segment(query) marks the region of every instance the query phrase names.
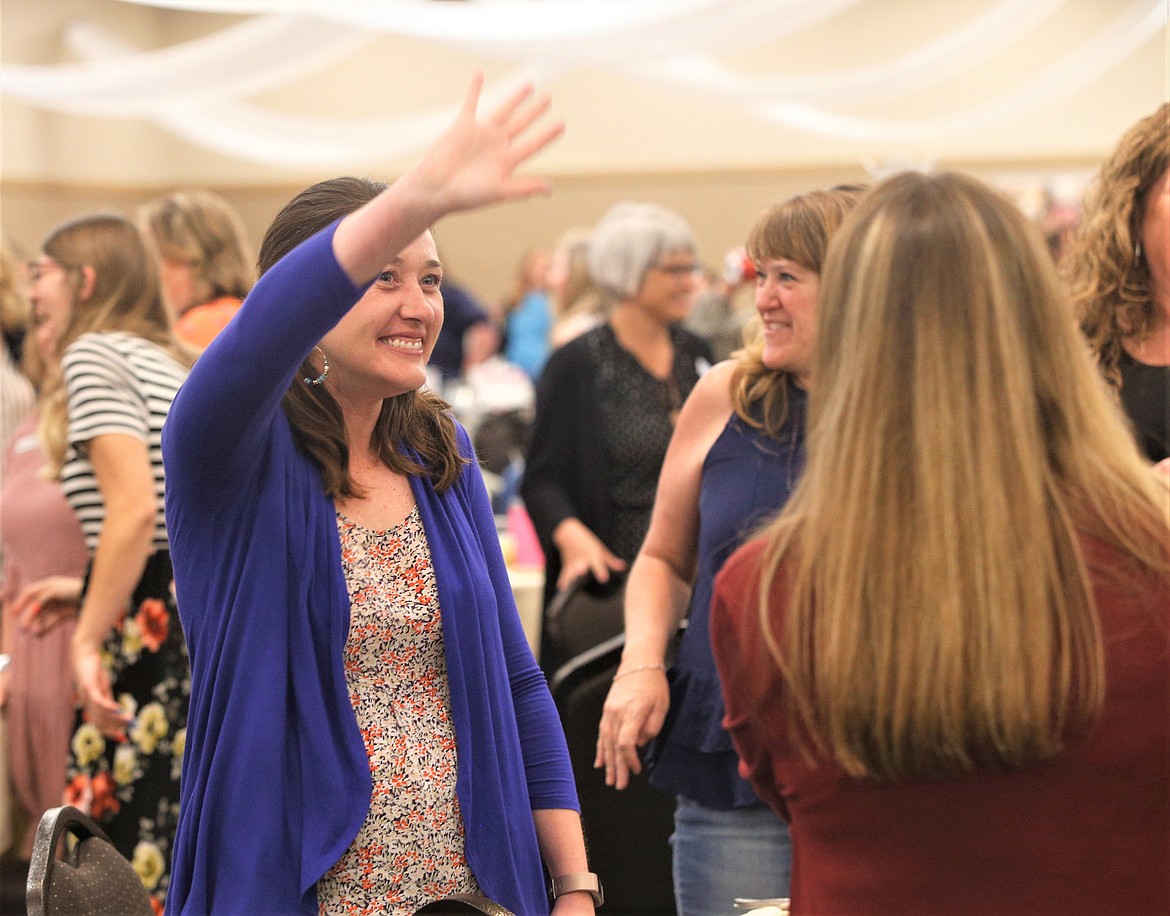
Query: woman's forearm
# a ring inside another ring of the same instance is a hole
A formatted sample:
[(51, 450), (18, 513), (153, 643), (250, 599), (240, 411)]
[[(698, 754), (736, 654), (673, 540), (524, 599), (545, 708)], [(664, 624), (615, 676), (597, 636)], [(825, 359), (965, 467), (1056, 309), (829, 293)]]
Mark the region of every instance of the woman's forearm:
[(108, 513), (94, 556), (88, 585), (73, 639), (76, 643), (98, 648), (128, 606), (152, 550), (155, 519), (154, 507), (148, 504), (147, 511)]
[(664, 664), (669, 643), (686, 615), (690, 599), (691, 584), (679, 576), (669, 563), (643, 551), (635, 561), (627, 581), (624, 604), (626, 641), (622, 656), (622, 668), (626, 670), (643, 665)]
[(89, 580), (74, 638), (74, 646), (98, 647), (127, 607), (151, 553), (157, 512), (154, 477), (149, 452), (145, 442), (133, 436), (110, 434), (97, 436), (88, 443), (88, 450), (105, 510), (105, 515), (92, 563)]
[[(565, 809), (541, 809), (532, 811), (540, 851), (548, 873), (553, 879), (589, 871), (580, 816), (576, 811)], [(593, 912), (592, 897), (582, 892), (569, 894), (559, 902), (574, 905), (574, 912)]]

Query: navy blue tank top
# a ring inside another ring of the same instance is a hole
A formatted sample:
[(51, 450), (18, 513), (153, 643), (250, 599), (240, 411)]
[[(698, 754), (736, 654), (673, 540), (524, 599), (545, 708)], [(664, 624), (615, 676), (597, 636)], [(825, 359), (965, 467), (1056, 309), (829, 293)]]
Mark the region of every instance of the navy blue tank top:
[(698, 560), (688, 624), (670, 674), (670, 709), (659, 736), (652, 743), (647, 757), (652, 785), (717, 811), (762, 804), (747, 782), (738, 775), (738, 759), (729, 735), (722, 727), (723, 708), (722, 697), (709, 637), (709, 615), (714, 579), (729, 555), (767, 519), (784, 506), (803, 468), (807, 394), (788, 379), (788, 414), (777, 438), (771, 438), (733, 414), (704, 460), (699, 502)]

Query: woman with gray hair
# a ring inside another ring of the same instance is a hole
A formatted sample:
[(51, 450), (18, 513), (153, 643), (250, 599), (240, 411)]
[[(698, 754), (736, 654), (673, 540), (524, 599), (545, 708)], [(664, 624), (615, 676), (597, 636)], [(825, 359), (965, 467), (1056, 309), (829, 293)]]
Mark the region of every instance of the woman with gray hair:
[(678, 326), (688, 313), (695, 292), (696, 246), (691, 229), (678, 214), (654, 204), (623, 202), (612, 208), (595, 228), (590, 247), (589, 270), (610, 305), (607, 321), (553, 353), (538, 383), (535, 423), (521, 491), (547, 557), (545, 603), (558, 591), (588, 573), (602, 583), (633, 561), (647, 531), (658, 478), (679, 409), (712, 357), (707, 343)]

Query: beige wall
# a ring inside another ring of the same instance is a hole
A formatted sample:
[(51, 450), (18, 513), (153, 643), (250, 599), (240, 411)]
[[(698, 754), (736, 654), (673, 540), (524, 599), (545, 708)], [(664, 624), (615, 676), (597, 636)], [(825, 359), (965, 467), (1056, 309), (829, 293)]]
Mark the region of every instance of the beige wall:
[[(449, 273), (492, 302), (509, 289), (520, 254), (535, 245), (551, 245), (563, 231), (575, 225), (591, 225), (614, 203), (625, 198), (656, 202), (679, 211), (694, 227), (704, 261), (717, 266), (726, 250), (742, 244), (757, 216), (771, 204), (797, 193), (838, 183), (868, 180), (864, 171), (860, 167), (699, 173), (560, 177), (551, 197), (450, 217), (437, 225), (437, 237)], [(82, 212), (107, 209), (132, 215), (137, 206), (171, 187), (145, 189), (47, 185), (7, 182), (0, 188), (0, 233), (23, 254), (34, 254), (40, 241), (56, 223)], [(249, 188), (225, 186), (213, 187), (239, 209), (248, 228), (253, 246), (257, 246), (271, 217), (300, 186)], [(1095, 164), (1090, 160), (1065, 160), (1046, 163), (941, 163), (970, 171), (1001, 184), (1005, 175), (1085, 172)]]

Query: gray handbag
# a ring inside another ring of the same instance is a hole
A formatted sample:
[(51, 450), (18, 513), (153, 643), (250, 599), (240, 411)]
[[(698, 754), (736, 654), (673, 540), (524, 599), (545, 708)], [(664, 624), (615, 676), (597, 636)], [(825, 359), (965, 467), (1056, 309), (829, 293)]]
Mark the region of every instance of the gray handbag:
[[(104, 832), (92, 819), (74, 807), (64, 806), (47, 810), (38, 826), (28, 873), (26, 896), (28, 916), (153, 916), (153, 909), (147, 892), (131, 863), (118, 852)], [(63, 855), (58, 859), (57, 853), (63, 842)]]
[(416, 915), (441, 916), (445, 914), (484, 914), (484, 916), (515, 916), (512, 912), (501, 905), (481, 895), (475, 894), (456, 894), (430, 903), (416, 911)]

